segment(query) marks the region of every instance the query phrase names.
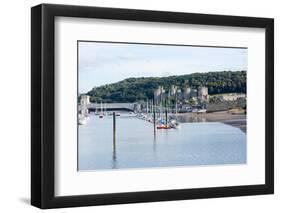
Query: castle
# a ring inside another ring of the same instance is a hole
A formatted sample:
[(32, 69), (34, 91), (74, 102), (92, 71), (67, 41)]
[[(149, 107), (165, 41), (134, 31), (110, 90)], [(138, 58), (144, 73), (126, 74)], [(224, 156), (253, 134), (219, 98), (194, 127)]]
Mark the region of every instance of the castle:
[(191, 88), (187, 86), (182, 90), (177, 87), (179, 86), (172, 85), (170, 89), (167, 92), (165, 91), (163, 86), (159, 86), (154, 92), (154, 101), (155, 99), (156, 103), (159, 103), (167, 98), (174, 98), (178, 100), (187, 100), (191, 98), (196, 98), (201, 101), (209, 101), (208, 88), (203, 86), (196, 88)]

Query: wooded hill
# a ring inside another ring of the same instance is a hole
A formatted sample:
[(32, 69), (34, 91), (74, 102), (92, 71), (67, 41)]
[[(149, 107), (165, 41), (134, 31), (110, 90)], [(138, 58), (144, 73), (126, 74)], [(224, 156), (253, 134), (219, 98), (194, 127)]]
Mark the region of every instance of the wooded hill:
[(153, 99), (154, 90), (161, 86), (167, 91), (174, 85), (178, 86), (178, 88), (183, 90), (184, 87), (196, 88), (200, 86), (204, 86), (208, 87), (209, 94), (234, 93), (246, 93), (246, 71), (223, 71), (221, 72), (195, 73), (186, 75), (173, 76), (165, 77), (152, 77), (130, 78), (114, 83), (101, 86), (95, 87), (90, 91), (86, 93), (90, 98), (91, 102), (105, 102), (109, 103), (116, 102), (133, 102), (142, 100)]

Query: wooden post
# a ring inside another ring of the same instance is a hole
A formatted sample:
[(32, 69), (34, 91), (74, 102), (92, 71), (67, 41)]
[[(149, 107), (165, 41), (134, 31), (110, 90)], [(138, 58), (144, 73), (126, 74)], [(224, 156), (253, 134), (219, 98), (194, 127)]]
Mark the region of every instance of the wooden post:
[(177, 114), (177, 94), (176, 92), (176, 96), (175, 107), (175, 114)]
[(167, 128), (168, 122), (167, 109), (166, 100), (165, 101), (165, 116), (166, 126)]
[(113, 148), (115, 154), (116, 144), (116, 114), (117, 113), (113, 112)]
[(154, 136), (156, 136), (156, 120), (155, 107), (155, 101), (153, 98), (153, 117), (154, 131)]

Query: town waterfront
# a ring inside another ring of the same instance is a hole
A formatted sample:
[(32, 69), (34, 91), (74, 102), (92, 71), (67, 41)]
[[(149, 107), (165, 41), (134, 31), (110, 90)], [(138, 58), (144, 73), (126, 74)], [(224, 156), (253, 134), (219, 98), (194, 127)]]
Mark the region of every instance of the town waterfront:
[(192, 166), (213, 166), (241, 164), (247, 163), (247, 71), (248, 49), (244, 47), (219, 47), (188, 45), (144, 44), (138, 43), (78, 41), (78, 96), (77, 101), (78, 145), (78, 171), (88, 171), (122, 169), (135, 169)]
[(116, 117), (116, 141), (114, 146), (113, 139), (113, 117), (109, 115), (101, 118), (93, 113), (89, 114), (89, 122), (85, 125), (79, 125), (78, 138), (78, 171), (102, 170), (115, 169), (144, 168), (167, 167), (211, 165), (240, 164), (245, 164), (247, 153), (246, 134), (238, 128), (219, 122), (193, 122), (181, 123), (181, 129), (173, 129), (157, 130), (154, 136), (153, 124), (144, 120), (139, 119), (133, 114), (120, 112), (120, 116)]

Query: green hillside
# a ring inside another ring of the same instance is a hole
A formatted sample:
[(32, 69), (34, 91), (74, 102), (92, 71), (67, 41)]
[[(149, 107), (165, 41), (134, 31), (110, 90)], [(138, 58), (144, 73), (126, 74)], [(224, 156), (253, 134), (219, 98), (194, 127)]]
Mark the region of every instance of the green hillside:
[(246, 93), (246, 71), (223, 71), (221, 72), (195, 73), (187, 75), (174, 76), (164, 77), (155, 77), (129, 78), (116, 83), (109, 84), (97, 87), (95, 87), (90, 91), (86, 94), (91, 96), (90, 98), (91, 102), (99, 102), (101, 101), (109, 103), (116, 102), (135, 102), (135, 101), (151, 99), (153, 98), (154, 90), (158, 88), (159, 86), (163, 86), (167, 92), (171, 85), (176, 85), (180, 90), (187, 86), (194, 88), (196, 88), (199, 86), (207, 86), (210, 94), (233, 93)]

